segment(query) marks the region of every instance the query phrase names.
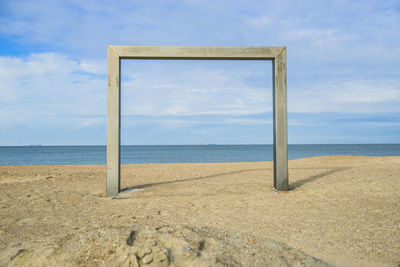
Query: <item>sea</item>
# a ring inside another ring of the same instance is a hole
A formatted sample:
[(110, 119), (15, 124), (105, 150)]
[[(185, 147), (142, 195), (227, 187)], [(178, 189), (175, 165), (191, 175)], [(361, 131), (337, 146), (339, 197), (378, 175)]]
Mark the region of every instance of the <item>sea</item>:
[[(211, 163), (234, 162), (252, 162), (273, 161), (273, 145), (212, 145), (125, 145), (121, 146), (121, 164), (128, 164), (173, 163)], [(87, 165), (106, 164), (106, 146), (0, 146), (0, 165), (71, 165), (82, 164)], [(373, 156), (400, 156), (400, 144), (293, 144), (289, 144), (288, 149), (288, 154), (289, 160), (308, 157), (332, 155), (350, 155)]]

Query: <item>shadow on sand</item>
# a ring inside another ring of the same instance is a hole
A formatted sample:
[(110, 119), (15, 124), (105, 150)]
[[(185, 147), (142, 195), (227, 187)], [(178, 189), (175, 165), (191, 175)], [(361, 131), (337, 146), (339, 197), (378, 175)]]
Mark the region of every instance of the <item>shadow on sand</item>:
[[(148, 187), (160, 185), (172, 184), (176, 184), (186, 182), (196, 181), (205, 179), (214, 178), (222, 176), (242, 173), (255, 171), (259, 171), (264, 170), (262, 171), (273, 170), (270, 168), (260, 168), (258, 169), (252, 169), (236, 171), (229, 172), (212, 175), (199, 177), (189, 178), (178, 180), (169, 181), (152, 183), (145, 184), (124, 188), (121, 192), (138, 189), (142, 189)], [(338, 172), (351, 168), (347, 167), (344, 167), (342, 168), (337, 168), (323, 172), (295, 182), (290, 183), (290, 175), (289, 178), (289, 191), (294, 190), (302, 186), (307, 183), (315, 181), (324, 177), (332, 174)], [(296, 169), (302, 169), (300, 168), (293, 168)]]
[(214, 178), (222, 176), (236, 174), (248, 172), (257, 171), (264, 170), (262, 171), (273, 170), (270, 168), (260, 168), (258, 169), (252, 169), (236, 171), (229, 172), (212, 175), (206, 176), (197, 177), (189, 178), (178, 180), (169, 181), (152, 183), (139, 185), (131, 187), (124, 188), (121, 192), (128, 190), (135, 189), (142, 189), (148, 187), (160, 185), (172, 184), (186, 182), (201, 180), (205, 179)]
[(290, 183), (290, 175), (289, 178), (289, 186), (290, 190), (294, 190), (298, 188), (307, 183), (315, 181), (329, 175), (348, 169), (351, 169), (348, 167), (344, 167), (340, 168), (337, 168), (327, 171), (311, 176), (305, 179), (300, 180), (292, 183)]

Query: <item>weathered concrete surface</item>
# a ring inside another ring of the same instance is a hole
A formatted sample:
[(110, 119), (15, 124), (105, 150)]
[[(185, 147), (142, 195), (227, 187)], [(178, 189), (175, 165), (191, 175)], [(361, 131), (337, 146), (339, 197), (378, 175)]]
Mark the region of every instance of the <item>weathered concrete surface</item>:
[(286, 47), (217, 47), (213, 46), (209, 47), (181, 46), (113, 46), (108, 46), (108, 120), (107, 143), (107, 180), (106, 191), (107, 196), (115, 196), (120, 190), (120, 112), (121, 108), (120, 83), (120, 59), (168, 59), (191, 60), (273, 60), (274, 64), (273, 72), (274, 118), (274, 187), (278, 190), (289, 191), (288, 180), (287, 130), (287, 107), (286, 64)]
[(274, 142), (274, 187), (279, 190), (285, 191), (289, 190), (288, 179), (288, 160), (287, 137), (287, 101), (286, 68), (286, 48), (283, 48), (278, 56), (273, 60), (273, 80), (274, 84), (273, 89), (273, 108)]
[(107, 131), (107, 173), (106, 192), (107, 196), (112, 196), (118, 194), (120, 187), (120, 138), (121, 106), (120, 69), (120, 57), (110, 48), (108, 48), (108, 98)]
[(206, 59), (225, 60), (274, 60), (281, 52), (284, 47), (237, 47), (215, 46), (109, 46), (115, 53), (119, 55), (121, 59), (185, 59), (190, 60), (197, 59), (208, 60)]

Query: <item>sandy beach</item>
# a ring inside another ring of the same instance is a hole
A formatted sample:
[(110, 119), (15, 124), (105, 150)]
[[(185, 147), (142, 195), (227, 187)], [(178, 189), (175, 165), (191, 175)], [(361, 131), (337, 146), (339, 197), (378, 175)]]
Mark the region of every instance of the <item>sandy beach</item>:
[(293, 160), (289, 162), (290, 192), (277, 192), (273, 190), (273, 162), (242, 163), (162, 164), (122, 165), (122, 188), (127, 189), (114, 198), (105, 198), (105, 165), (25, 166), (0, 166), (0, 265), (66, 265), (185, 266), (263, 266), (267, 265), (306, 266), (400, 266), (400, 157), (327, 156)]

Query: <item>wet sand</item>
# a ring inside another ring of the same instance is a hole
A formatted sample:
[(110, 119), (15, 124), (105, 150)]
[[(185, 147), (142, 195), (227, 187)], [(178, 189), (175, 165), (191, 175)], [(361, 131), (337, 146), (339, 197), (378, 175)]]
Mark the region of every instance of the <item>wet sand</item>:
[[(314, 258), (336, 266), (383, 266), (400, 264), (400, 157), (327, 156), (289, 161), (290, 192), (277, 192), (273, 190), (273, 162), (197, 164), (162, 164), (122, 165), (122, 188), (132, 189), (121, 193), (115, 198), (105, 198), (105, 165), (23, 166), (0, 166), (0, 264), (23, 265), (30, 262), (44, 265), (54, 263), (58, 260), (79, 265), (92, 265), (117, 262), (119, 258), (135, 254), (137, 264), (155, 266), (157, 258), (166, 257), (164, 263), (172, 264), (171, 255), (175, 255), (175, 266), (194, 262), (215, 265), (261, 265), (267, 263), (263, 250), (272, 247), (291, 252), (270, 261), (273, 266), (282, 264), (279, 260), (283, 257), (294, 258), (287, 261), (288, 265), (296, 264), (295, 258), (305, 265), (315, 265)], [(145, 254), (146, 240), (154, 240), (153, 252)], [(171, 250), (170, 246), (196, 251), (196, 255)], [(137, 234), (137, 245), (127, 245), (132, 232)], [(194, 240), (200, 240), (197, 248), (192, 248)], [(232, 246), (231, 251), (224, 251), (224, 247)], [(164, 250), (166, 254), (158, 254), (154, 251)], [(246, 256), (254, 252), (253, 259)]]

